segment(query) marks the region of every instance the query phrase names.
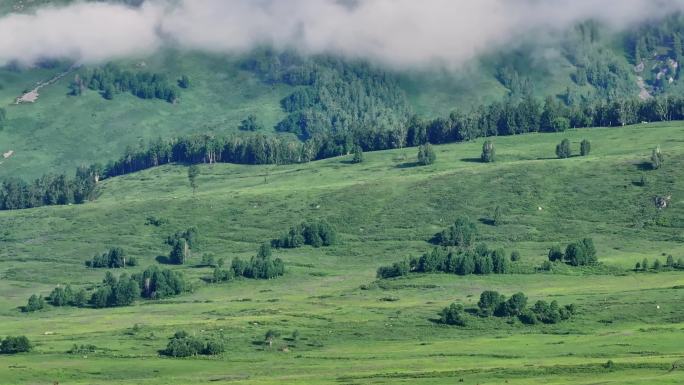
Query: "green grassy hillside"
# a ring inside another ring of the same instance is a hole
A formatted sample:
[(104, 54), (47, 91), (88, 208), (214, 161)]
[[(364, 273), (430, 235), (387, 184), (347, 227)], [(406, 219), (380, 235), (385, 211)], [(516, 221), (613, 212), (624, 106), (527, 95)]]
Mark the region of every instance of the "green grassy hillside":
[(105, 100), (99, 93), (89, 90), (79, 97), (68, 96), (68, 85), (74, 78), (74, 73), (41, 90), (37, 103), (14, 105), (14, 100), (37, 82), (44, 81), (65, 70), (64, 65), (51, 69), (37, 69), (17, 71), (0, 70), (0, 82), (4, 87), (0, 91), (0, 105), (6, 105), (8, 122), (4, 130), (0, 130), (0, 152), (14, 151), (14, 155), (0, 165), (1, 174), (33, 178), (48, 172), (71, 172), (80, 165), (107, 161), (118, 158), (128, 146), (135, 147), (142, 141), (160, 137), (165, 138), (194, 132), (217, 133), (237, 131), (240, 121), (250, 114), (256, 114), (266, 127), (273, 127), (284, 115), (278, 102), (287, 95), (290, 87), (283, 85), (268, 86), (251, 73), (240, 69), (237, 58), (197, 54), (181, 55), (172, 52), (120, 63), (124, 69), (166, 74), (171, 80), (187, 74), (192, 80), (192, 86), (181, 93), (180, 102), (173, 104), (160, 100), (142, 100), (130, 94), (118, 94), (113, 101)]
[[(355, 165), (342, 157), (300, 165), (255, 167), (231, 165), (202, 166), (195, 197), (188, 185), (186, 167), (168, 166), (104, 181), (98, 188), (98, 199), (87, 204), (0, 213), (0, 335), (26, 334), (36, 345), (34, 353), (0, 357), (0, 383), (138, 384), (273, 383), (324, 384), (408, 383), (523, 384), (677, 384), (684, 381), (682, 369), (670, 370), (684, 359), (683, 272), (629, 273), (637, 260), (684, 256), (681, 170), (684, 165), (684, 125), (676, 123), (495, 138), (498, 160), (495, 164), (478, 163), (482, 141), (436, 147), (438, 159), (433, 166), (415, 167), (416, 148), (365, 154), (365, 162)], [(105, 310), (56, 308), (26, 315), (17, 310), (32, 293), (48, 294), (59, 283), (88, 287), (100, 281), (105, 271), (86, 269), (83, 261), (116, 245), (141, 260), (139, 271), (170, 251), (164, 237), (190, 226), (197, 226), (202, 240), (190, 264), (179, 268), (195, 285), (194, 293), (158, 302), (138, 302), (136, 306)], [(553, 273), (480, 276), (425, 275), (375, 282), (376, 267), (429, 250), (428, 239), (464, 213), (478, 221), (481, 242), (522, 253), (521, 268), (540, 266), (550, 247), (591, 235), (597, 245), (599, 260), (610, 269), (559, 268)], [(218, 285), (204, 283), (211, 269), (193, 267), (205, 252), (228, 258), (252, 256), (259, 243), (281, 235), (292, 224), (315, 218), (326, 219), (340, 231), (340, 243), (330, 248), (275, 251), (286, 263), (286, 276), (270, 281), (240, 280)], [(431, 321), (443, 307), (455, 301), (474, 306), (480, 292), (489, 288), (508, 294), (523, 290), (531, 299), (556, 299), (560, 304), (577, 303), (580, 313), (571, 320), (557, 325), (525, 326), (492, 319), (476, 320), (466, 328), (441, 326)], [(215, 358), (169, 359), (157, 356), (173, 333), (183, 328), (193, 334), (222, 333), (229, 342), (226, 354)], [(554, 160), (555, 145), (567, 136), (576, 151), (582, 138), (593, 142), (591, 156)], [(663, 168), (652, 172), (643, 165), (656, 145), (661, 145), (667, 159)], [(505, 207), (505, 224), (493, 227), (486, 223), (497, 204)], [(86, 355), (65, 353), (74, 343), (96, 345), (98, 351)], [(671, 193), (673, 198), (670, 209), (656, 211), (652, 198)], [(269, 328), (282, 332), (271, 349), (261, 342)], [(162, 227), (145, 226), (148, 215), (169, 220)], [(287, 340), (296, 329), (302, 336), (296, 341)], [(644, 187), (637, 183), (644, 175), (648, 182)]]

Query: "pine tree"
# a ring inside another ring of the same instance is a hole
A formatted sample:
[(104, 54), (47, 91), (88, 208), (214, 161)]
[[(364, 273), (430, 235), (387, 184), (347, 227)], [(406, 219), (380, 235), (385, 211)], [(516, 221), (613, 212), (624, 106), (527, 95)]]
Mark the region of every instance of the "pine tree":
[(354, 164), (358, 164), (363, 162), (364, 158), (363, 150), (360, 146), (356, 146), (354, 150), (354, 152), (351, 163), (352, 162)]
[(186, 89), (190, 87), (190, 81), (188, 76), (186, 75), (182, 75), (178, 82), (178, 85), (182, 88)]
[(195, 194), (198, 187), (197, 182), (197, 177), (199, 176), (200, 172), (199, 167), (196, 165), (191, 165), (188, 169), (188, 177), (189, 183), (193, 191), (193, 195)]
[(483, 145), (481, 157), (481, 161), (486, 163), (490, 163), (495, 161), (495, 147), (493, 142), (489, 140), (486, 140)]
[(436, 160), (436, 154), (431, 144), (429, 143), (419, 146), (418, 159), (418, 164), (425, 166), (433, 164)]
[(581, 142), (580, 149), (581, 156), (587, 156), (590, 154), (591, 148), (591, 143), (589, 140), (585, 139)]
[(572, 151), (570, 145), (570, 141), (567, 139), (563, 139), (561, 143), (556, 147), (556, 154), (559, 158), (563, 159), (571, 157), (572, 153)]

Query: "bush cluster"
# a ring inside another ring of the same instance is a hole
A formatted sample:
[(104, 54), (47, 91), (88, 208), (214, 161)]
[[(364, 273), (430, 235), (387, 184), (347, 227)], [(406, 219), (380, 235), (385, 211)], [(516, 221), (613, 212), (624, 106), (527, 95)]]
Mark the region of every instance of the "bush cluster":
[(569, 244), (565, 249), (564, 253), (559, 246), (555, 246), (550, 249), (548, 254), (548, 258), (550, 262), (563, 261), (573, 266), (583, 266), (594, 265), (598, 263), (596, 254), (597, 254), (592, 238), (583, 238), (585, 239)]
[(264, 242), (261, 246), (256, 256), (253, 256), (248, 262), (239, 258), (234, 258), (231, 263), (229, 269), (223, 269), (219, 267), (215, 268), (212, 279), (215, 282), (222, 282), (231, 280), (237, 277), (242, 277), (254, 279), (272, 279), (284, 274), (285, 268), (284, 262), (279, 258), (272, 258), (272, 253), (270, 244)]
[(104, 253), (103, 254), (94, 256), (93, 259), (85, 262), (86, 266), (92, 268), (124, 268), (128, 266), (137, 266), (137, 260), (133, 257), (127, 257), (123, 249), (119, 247), (115, 247)]
[(380, 267), (377, 271), (377, 277), (383, 279), (404, 276), (412, 272), (419, 273), (431, 273), (440, 272), (459, 275), (468, 275), (475, 274), (479, 275), (500, 274), (506, 274), (510, 272), (510, 262), (503, 249), (492, 250), (488, 248), (486, 244), (479, 244), (474, 250), (435, 248), (430, 252), (425, 253), (421, 257), (395, 263), (389, 266)]
[(225, 346), (222, 339), (205, 339), (189, 335), (186, 331), (177, 331), (170, 340), (166, 348), (160, 352), (161, 354), (173, 357), (187, 357), (199, 355), (219, 355), (225, 351)]
[[(508, 298), (501, 294), (495, 291), (485, 291), (481, 293), (477, 306), (477, 314), (481, 317), (517, 317), (523, 324), (535, 324), (539, 323), (550, 324), (554, 324), (568, 319), (576, 313), (576, 307), (572, 304), (561, 307), (556, 301), (548, 302), (541, 300), (537, 301), (532, 307), (528, 307), (528, 297), (523, 293), (517, 293)], [(468, 318), (465, 309), (462, 305), (454, 303), (440, 311), (440, 322), (449, 325), (466, 326), (468, 322)]]
[(336, 230), (324, 220), (316, 221), (304, 222), (298, 225), (291, 227), (288, 233), (279, 238), (272, 241), (271, 245), (276, 248), (297, 248), (306, 245), (317, 247), (331, 246), (336, 243), (337, 235)]

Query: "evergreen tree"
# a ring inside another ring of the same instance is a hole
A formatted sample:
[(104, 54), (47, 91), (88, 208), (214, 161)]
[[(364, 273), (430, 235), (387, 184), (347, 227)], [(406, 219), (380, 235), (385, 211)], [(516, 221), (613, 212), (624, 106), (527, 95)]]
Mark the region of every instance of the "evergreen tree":
[(364, 159), (364, 155), (362, 150), (360, 146), (356, 146), (354, 150), (354, 151), (351, 163), (356, 164), (362, 163)]
[(580, 149), (581, 156), (587, 156), (590, 154), (591, 148), (591, 142), (588, 140), (585, 139), (581, 142)]
[(190, 80), (188, 76), (186, 75), (182, 75), (180, 79), (178, 81), (178, 85), (182, 88), (186, 89), (190, 87)]
[(114, 97), (115, 92), (114, 87), (111, 83), (105, 85), (102, 91), (102, 95), (105, 99), (110, 100), (112, 100)]
[(464, 326), (467, 324), (466, 317), (463, 306), (453, 303), (448, 307), (444, 308), (440, 313), (440, 322), (447, 325)]
[(660, 271), (662, 268), (662, 264), (660, 260), (658, 259), (657, 258), (653, 264), (653, 270), (658, 271)]
[(193, 191), (193, 195), (195, 194), (198, 187), (197, 182), (197, 178), (200, 174), (200, 170), (198, 166), (196, 165), (191, 165), (188, 169), (188, 180), (191, 187)]
[(42, 296), (38, 296), (34, 294), (28, 299), (28, 301), (27, 305), (22, 308), (23, 313), (24, 312), (32, 312), (36, 311), (41, 310), (43, 309), (45, 305), (45, 301)]
[(486, 140), (483, 145), (481, 157), (481, 161), (487, 163), (494, 162), (495, 160), (495, 147), (493, 142), (489, 140)]
[(496, 226), (503, 224), (504, 218), (504, 209), (500, 206), (496, 205), (492, 218), (492, 223)]
[(563, 139), (561, 143), (556, 146), (556, 153), (557, 157), (563, 159), (571, 157), (572, 153), (570, 145), (570, 141), (567, 139)]
[(419, 146), (418, 159), (418, 164), (425, 166), (433, 164), (436, 160), (436, 154), (431, 144), (429, 143)]
[(492, 316), (495, 312), (501, 305), (506, 300), (504, 296), (495, 291), (485, 291), (481, 293), (481, 295), (478, 304), (479, 314), (483, 316)]
[(168, 258), (170, 263), (178, 265), (182, 265), (185, 263), (187, 251), (187, 242), (185, 239), (181, 239), (181, 240), (175, 243), (174, 244)]
[(668, 255), (667, 257), (665, 266), (669, 268), (674, 268), (675, 266), (675, 264), (674, 259), (672, 255)]
[(564, 256), (563, 252), (561, 250), (560, 246), (557, 246), (557, 245), (552, 247), (549, 251), (548, 256), (548, 260), (551, 262), (559, 261), (563, 260)]

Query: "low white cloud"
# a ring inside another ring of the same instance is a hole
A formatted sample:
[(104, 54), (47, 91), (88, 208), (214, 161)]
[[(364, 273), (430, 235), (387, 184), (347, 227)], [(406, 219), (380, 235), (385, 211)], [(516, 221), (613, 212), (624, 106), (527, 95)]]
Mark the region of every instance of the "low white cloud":
[(13, 14), (0, 18), (0, 63), (14, 60), (29, 63), (45, 57), (58, 58), (67, 57), (86, 62), (96, 62), (134, 54), (149, 53), (169, 43), (187, 48), (221, 52), (245, 51), (259, 44), (272, 44), (278, 47), (296, 48), (307, 53), (332, 53), (367, 59), (399, 67), (414, 67), (435, 63), (457, 66), (484, 52), (509, 46), (522, 36), (543, 36), (561, 31), (579, 21), (596, 19), (616, 28), (622, 28), (644, 20), (684, 9), (684, 0), (335, 0), (150, 0), (138, 8), (102, 3), (81, 3), (59, 8), (43, 8), (30, 15)]

